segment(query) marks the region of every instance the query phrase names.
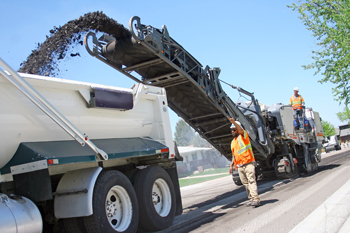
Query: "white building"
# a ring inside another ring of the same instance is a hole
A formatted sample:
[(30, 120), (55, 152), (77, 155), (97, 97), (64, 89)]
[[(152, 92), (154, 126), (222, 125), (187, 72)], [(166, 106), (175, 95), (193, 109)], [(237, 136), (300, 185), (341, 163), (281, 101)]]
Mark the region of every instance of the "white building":
[(177, 168), (179, 176), (180, 177), (191, 174), (193, 171), (197, 171), (201, 172), (209, 168), (220, 168), (224, 167), (230, 163), (225, 156), (223, 156), (214, 148), (187, 147), (178, 147), (179, 153), (183, 157), (183, 161), (177, 161)]

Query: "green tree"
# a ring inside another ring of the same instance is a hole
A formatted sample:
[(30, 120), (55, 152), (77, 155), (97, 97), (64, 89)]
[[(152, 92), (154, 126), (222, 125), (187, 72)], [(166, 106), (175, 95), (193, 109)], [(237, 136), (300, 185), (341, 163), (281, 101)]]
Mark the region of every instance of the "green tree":
[(345, 107), (343, 112), (338, 112), (337, 115), (338, 119), (342, 122), (348, 122), (350, 125), (350, 111), (347, 105), (346, 107)]
[(175, 128), (175, 140), (178, 146), (187, 146), (191, 145), (191, 141), (193, 136), (194, 136), (194, 133), (192, 129), (185, 121), (181, 119), (181, 120), (178, 121)]
[(192, 139), (192, 144), (196, 147), (210, 147), (210, 144), (197, 133), (195, 133), (194, 137)]
[(350, 79), (350, 71), (348, 67), (350, 63), (350, 1), (346, 0), (301, 0), (288, 6), (294, 11), (298, 12), (300, 16), (299, 17), (308, 30), (312, 31), (317, 40), (318, 50), (312, 51), (314, 62), (311, 64), (303, 66), (306, 69), (316, 69), (315, 75), (321, 72), (323, 79), (318, 81), (322, 83), (330, 81), (337, 86), (333, 90), (334, 98), (341, 103), (344, 101), (345, 105), (348, 105), (350, 98), (349, 90), (350, 91), (349, 81)]
[(336, 131), (334, 125), (327, 121), (322, 121), (322, 125), (324, 130), (324, 135), (325, 137), (332, 136), (336, 134)]
[(194, 130), (182, 119), (177, 122), (175, 129), (175, 140), (178, 146), (187, 146), (192, 145), (196, 147), (208, 147), (209, 143), (205, 140), (201, 138), (199, 134), (194, 132)]

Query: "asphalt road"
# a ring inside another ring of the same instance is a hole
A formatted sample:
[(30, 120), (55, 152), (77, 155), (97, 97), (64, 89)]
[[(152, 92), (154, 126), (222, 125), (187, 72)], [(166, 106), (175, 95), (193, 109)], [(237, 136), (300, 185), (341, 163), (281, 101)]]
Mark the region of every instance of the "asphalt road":
[(286, 180), (266, 180), (258, 182), (258, 188), (261, 201), (261, 206), (257, 208), (247, 207), (243, 204), (247, 201), (245, 189), (234, 184), (230, 176), (217, 179), (181, 188), (184, 212), (181, 216), (177, 216), (172, 226), (161, 232), (192, 232), (197, 233), (206, 232), (251, 232), (268, 233), (289, 232), (293, 233), (306, 232), (316, 233), (321, 232), (350, 232), (350, 149), (344, 149), (340, 151), (324, 154), (317, 172), (310, 175), (297, 177)]

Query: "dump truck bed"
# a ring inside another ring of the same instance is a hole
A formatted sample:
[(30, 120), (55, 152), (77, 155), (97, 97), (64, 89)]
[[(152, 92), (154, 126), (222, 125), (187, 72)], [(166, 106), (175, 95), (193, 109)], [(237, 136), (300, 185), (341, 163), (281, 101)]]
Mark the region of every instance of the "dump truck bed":
[[(126, 164), (125, 158), (132, 158), (165, 153), (169, 159), (171, 154), (174, 158), (174, 151), (165, 90), (161, 88), (139, 84), (130, 89), (95, 84), (33, 75), (20, 74), (33, 87), (64, 116), (90, 140), (107, 153), (109, 158), (106, 162), (117, 159), (125, 159), (119, 164)], [(87, 146), (82, 146), (47, 115), (34, 104), (20, 91), (0, 74), (0, 96), (2, 100), (2, 107), (0, 111), (0, 126), (3, 132), (0, 136), (0, 145), (2, 149), (0, 153), (0, 171), (2, 176), (11, 172), (9, 168), (22, 164), (44, 160), (48, 161), (49, 167), (92, 162), (96, 164), (98, 160), (94, 151)]]

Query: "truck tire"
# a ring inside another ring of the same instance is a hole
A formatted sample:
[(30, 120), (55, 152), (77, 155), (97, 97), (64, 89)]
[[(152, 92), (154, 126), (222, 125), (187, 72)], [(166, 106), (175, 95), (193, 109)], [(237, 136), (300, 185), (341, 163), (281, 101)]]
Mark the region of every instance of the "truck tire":
[(304, 162), (305, 160), (304, 169), (305, 167), (305, 172), (308, 174), (312, 173), (314, 169), (313, 168), (312, 162), (310, 156), (310, 154), (306, 155), (308, 156), (305, 156)]
[(237, 170), (233, 170), (232, 173), (232, 177), (233, 181), (235, 184), (235, 185), (239, 186), (243, 185), (241, 181)]
[(121, 172), (114, 170), (107, 171), (102, 171), (97, 180), (94, 188), (93, 197), (93, 215), (84, 218), (84, 223), (87, 233), (111, 233), (120, 232), (129, 233), (137, 231), (139, 217), (139, 213), (137, 199), (134, 188), (128, 178)]
[(243, 185), (241, 181), (242, 180), (233, 180), (236, 185), (238, 186), (242, 186)]
[(317, 162), (313, 162), (312, 165), (312, 167), (313, 171), (317, 171), (318, 169), (318, 163)]
[(140, 213), (139, 226), (143, 229), (147, 231), (157, 231), (165, 229), (169, 227), (173, 222), (175, 216), (176, 206), (176, 199), (175, 192), (172, 181), (168, 174), (163, 168), (156, 166), (152, 166), (142, 170), (136, 175), (134, 185), (138, 201)]
[(313, 172), (312, 159), (311, 160), (310, 146), (309, 144), (304, 143), (303, 145), (302, 143), (303, 149), (303, 154), (304, 160), (302, 166), (303, 169), (306, 174), (309, 174)]

